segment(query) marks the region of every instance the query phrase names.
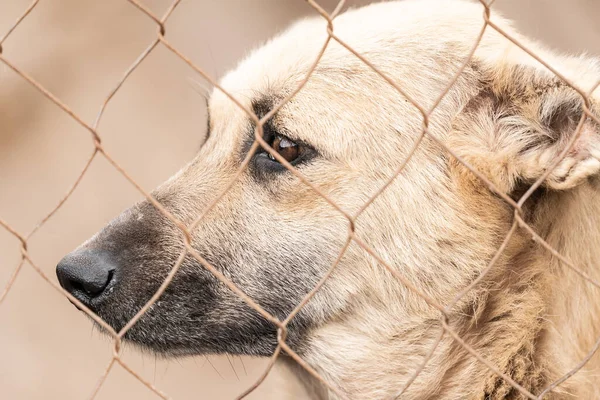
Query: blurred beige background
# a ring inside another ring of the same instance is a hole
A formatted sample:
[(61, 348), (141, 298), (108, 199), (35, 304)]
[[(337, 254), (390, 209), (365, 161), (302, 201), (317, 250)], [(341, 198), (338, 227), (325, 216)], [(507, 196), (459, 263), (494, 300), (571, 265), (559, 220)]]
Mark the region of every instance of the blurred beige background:
[[(4, 56), (38, 80), (91, 124), (103, 100), (128, 67), (155, 37), (155, 23), (124, 0), (44, 0), (4, 44)], [(87, 399), (111, 356), (110, 342), (95, 331), (89, 321), (26, 265), (0, 309), (0, 399)], [(209, 86), (177, 57), (159, 46), (130, 78), (109, 105), (99, 130), (107, 150), (147, 191), (153, 188), (193, 157), (205, 134), (205, 102), (201, 93)], [(75, 179), (93, 148), (90, 134), (0, 62), (0, 217), (24, 234), (57, 203)], [(198, 65), (218, 78), (243, 55), (299, 16), (316, 14), (303, 0), (184, 0), (167, 23), (167, 37)], [(71, 198), (29, 243), (32, 257), (54, 281), (54, 267), (60, 258), (142, 196), (102, 158), (98, 157)], [(266, 361), (234, 358), (232, 367), (224, 356), (166, 361), (126, 348), (125, 359), (147, 379), (175, 399), (230, 399), (250, 385), (261, 373)], [(558, 49), (571, 52), (585, 51), (600, 55), (600, 3), (594, 0), (496, 0), (494, 7), (517, 21), (522, 31)], [(99, 394), (98, 399), (153, 399), (151, 392), (116, 365)], [(283, 371), (276, 370), (251, 398), (258, 399), (304, 398), (298, 384)], [(0, 227), (0, 291), (20, 258), (18, 241)], [(31, 0), (1, 0), (0, 5), (0, 37), (29, 4)], [(170, 5), (171, 0), (144, 0), (144, 4), (160, 15)], [(334, 8), (336, 0), (319, 1), (328, 11)], [(354, 0), (349, 5), (367, 4), (366, 0)]]

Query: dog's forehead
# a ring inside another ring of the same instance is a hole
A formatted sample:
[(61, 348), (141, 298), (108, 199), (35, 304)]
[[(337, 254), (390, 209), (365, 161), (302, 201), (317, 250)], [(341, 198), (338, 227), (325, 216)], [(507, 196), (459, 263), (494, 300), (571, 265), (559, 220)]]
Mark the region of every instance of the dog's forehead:
[[(379, 67), (388, 62), (396, 62), (401, 58), (408, 69), (416, 66), (410, 61), (414, 56), (424, 52), (436, 52), (445, 47), (452, 41), (465, 42), (475, 38), (483, 23), (481, 6), (465, 0), (405, 0), (375, 4), (343, 13), (333, 23), (335, 35)], [(249, 109), (252, 98), (278, 89), (295, 87), (305, 78), (327, 39), (327, 21), (320, 15), (298, 21), (282, 33), (252, 52), (232, 71), (222, 79), (221, 86)], [(332, 38), (319, 64), (321, 70), (342, 71), (347, 64), (358, 61), (355, 56)], [(219, 90), (215, 90), (211, 100), (211, 108), (232, 107), (231, 100)]]
[[(443, 90), (452, 76), (451, 66), (457, 69), (470, 49), (483, 25), (482, 5), (463, 0), (406, 0), (376, 4), (347, 12), (334, 19), (334, 34), (367, 59), (382, 72), (396, 81), (410, 98), (410, 102), (354, 54), (334, 39), (330, 40), (326, 50), (305, 86), (280, 110), (281, 117), (293, 115), (291, 123), (298, 122), (300, 116), (311, 123), (313, 129), (302, 129), (308, 133), (327, 132), (330, 137), (337, 130), (340, 136), (333, 141), (340, 144), (340, 151), (348, 151), (342, 142), (348, 138), (342, 133), (348, 129), (368, 131), (367, 123), (377, 117), (379, 123), (390, 125), (397, 131), (413, 131), (421, 125), (418, 109), (411, 102), (418, 102), (425, 110)], [(253, 52), (221, 80), (221, 86), (227, 93), (215, 88), (209, 104), (212, 126), (244, 134), (251, 120), (246, 111), (254, 112), (256, 103), (276, 105), (304, 81), (328, 38), (327, 21), (318, 16), (301, 20), (284, 32)], [(336, 127), (322, 125), (333, 120), (339, 122)], [(228, 96), (234, 97), (239, 104), (235, 104)], [(328, 147), (333, 142), (329, 136)], [(300, 131), (291, 127), (290, 132)]]

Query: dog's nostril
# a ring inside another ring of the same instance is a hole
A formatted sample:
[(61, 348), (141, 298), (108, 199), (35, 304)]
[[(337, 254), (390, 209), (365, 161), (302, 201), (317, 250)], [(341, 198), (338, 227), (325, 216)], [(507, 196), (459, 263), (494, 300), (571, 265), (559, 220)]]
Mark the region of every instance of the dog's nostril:
[(113, 271), (109, 271), (108, 278), (107, 276), (106, 282), (102, 283), (103, 279), (99, 280), (93, 280), (89, 281), (83, 280), (82, 281), (75, 279), (70, 281), (71, 286), (73, 291), (79, 291), (84, 292), (91, 297), (95, 297), (104, 291), (105, 288), (107, 287), (111, 280), (113, 275)]
[(102, 294), (113, 278), (115, 267), (104, 252), (93, 250), (79, 250), (68, 255), (61, 260), (57, 266), (56, 273), (61, 286), (66, 290), (81, 300), (94, 298)]

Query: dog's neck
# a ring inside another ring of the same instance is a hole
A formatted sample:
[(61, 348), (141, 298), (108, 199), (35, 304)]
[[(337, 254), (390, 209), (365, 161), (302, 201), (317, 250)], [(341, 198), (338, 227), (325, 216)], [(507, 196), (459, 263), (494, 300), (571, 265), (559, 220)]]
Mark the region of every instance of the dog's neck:
[[(547, 305), (546, 320), (546, 335), (540, 344), (543, 350), (554, 359), (554, 367), (552, 372), (555, 378), (563, 375), (578, 365), (594, 347), (595, 343), (600, 337), (600, 289), (555, 257), (549, 257), (548, 250), (542, 250), (545, 254), (543, 266), (552, 280), (548, 292), (544, 294)], [(555, 249), (578, 269), (596, 282), (600, 282), (600, 179), (594, 179), (568, 192), (547, 200), (538, 211), (536, 230)], [(576, 394), (576, 398), (593, 398), (597, 397), (597, 371), (600, 367), (600, 353), (596, 353), (583, 368), (564, 385), (564, 389)], [(543, 215), (556, 215), (555, 220), (549, 220)], [(559, 352), (555, 349), (564, 349)]]
[[(490, 284), (484, 284), (476, 297), (483, 299), (455, 321), (454, 327), (462, 338), (480, 354), (528, 390), (537, 395), (546, 387), (582, 361), (600, 335), (600, 304), (593, 300), (600, 297), (600, 290), (551, 256), (550, 252), (532, 243), (529, 236), (521, 234), (514, 240), (521, 240), (521, 251), (490, 275)], [(390, 315), (389, 310), (361, 305), (363, 311), (342, 322), (329, 324), (318, 330), (305, 357), (323, 378), (348, 398), (395, 398), (412, 378), (439, 335), (440, 325), (437, 320), (426, 319), (410, 321)], [(588, 201), (598, 197), (597, 184), (589, 183), (569, 192), (558, 195), (549, 194), (540, 200), (532, 217), (531, 226), (556, 250), (593, 279), (600, 280), (600, 253), (596, 244), (600, 241), (600, 201)], [(469, 354), (446, 333), (427, 365), (401, 397), (406, 399), (505, 398), (519, 398), (519, 393)], [(600, 354), (596, 354), (581, 371), (553, 392), (559, 399), (573, 394), (578, 398), (593, 398), (594, 370), (600, 367)], [(317, 399), (333, 399), (338, 398), (293, 361), (287, 360), (294, 370)], [(374, 318), (387, 324), (374, 326), (367, 323)], [(555, 220), (547, 220), (546, 215), (559, 215)]]

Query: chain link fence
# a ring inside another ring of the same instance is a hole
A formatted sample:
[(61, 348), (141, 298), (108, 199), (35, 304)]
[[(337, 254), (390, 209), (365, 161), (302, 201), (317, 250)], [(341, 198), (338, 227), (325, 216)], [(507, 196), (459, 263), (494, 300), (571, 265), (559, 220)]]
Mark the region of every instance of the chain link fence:
[[(403, 285), (417, 294), (432, 307), (438, 310), (441, 329), (433, 345), (404, 387), (397, 389), (399, 398), (417, 378), (430, 360), (444, 336), (449, 336), (481, 363), (507, 382), (524, 397), (531, 399), (542, 399), (581, 369), (592, 357), (600, 346), (600, 337), (580, 363), (539, 393), (531, 393), (466, 343), (450, 324), (450, 310), (487, 276), (506, 248), (513, 234), (519, 229), (523, 229), (536, 241), (586, 283), (600, 288), (600, 283), (591, 277), (552, 247), (525, 222), (522, 212), (522, 206), (568, 153), (579, 136), (584, 119), (588, 118), (600, 124), (599, 120), (590, 110), (590, 95), (600, 84), (599, 80), (589, 92), (582, 91), (532, 51), (504, 31), (491, 20), (493, 0), (480, 0), (482, 15), (480, 32), (462, 66), (430, 107), (425, 108), (410, 98), (403, 88), (383, 73), (365, 57), (336, 35), (335, 19), (344, 6), (344, 0), (329, 14), (316, 0), (306, 1), (323, 19), (323, 29), (327, 30), (328, 35), (305, 77), (296, 88), (261, 119), (225, 91), (213, 77), (193, 62), (169, 40), (165, 24), (181, 1), (174, 0), (163, 15), (157, 15), (138, 0), (126, 0), (156, 24), (156, 35), (149, 42), (147, 47), (124, 73), (100, 106), (95, 120), (90, 123), (13, 61), (10, 54), (4, 51), (2, 45), (28, 16), (35, 11), (40, 0), (34, 0), (0, 39), (0, 61), (60, 108), (66, 114), (89, 132), (90, 139), (94, 147), (71, 187), (50, 212), (46, 215), (27, 233), (20, 232), (0, 218), (0, 225), (20, 242), (20, 260), (0, 294), (0, 307), (24, 268), (32, 268), (51, 286), (83, 310), (109, 333), (113, 342), (112, 357), (98, 378), (97, 386), (90, 388), (90, 399), (94, 398), (105, 383), (117, 363), (162, 399), (170, 398), (167, 394), (143, 377), (122, 358), (122, 340), (125, 334), (158, 299), (170, 283), (186, 256), (192, 257), (278, 329), (278, 345), (266, 368), (257, 381), (236, 398), (242, 399), (259, 387), (268, 375), (277, 359), (283, 351), (291, 357), (304, 369), (342, 399), (347, 397), (333, 386), (291, 349), (286, 342), (287, 325), (307, 303), (329, 278), (351, 243), (355, 243), (370, 255)], [(126, 81), (158, 46), (169, 50), (241, 108), (256, 125), (255, 141), (235, 176), (213, 202), (208, 205), (194, 222), (186, 226), (171, 214), (136, 182), (105, 148), (98, 127), (108, 106)], [(422, 116), (423, 125), (408, 156), (399, 164), (393, 176), (353, 215), (347, 213), (291, 165), (263, 139), (263, 126), (275, 113), (301, 90), (308, 80), (331, 42), (336, 42), (345, 48), (403, 95)], [(248, 165), (251, 155), (261, 146), (306, 185), (330, 204), (347, 220), (348, 228), (346, 240), (335, 261), (319, 282), (284, 320), (278, 319), (264, 309), (199, 254), (191, 245), (191, 232), (202, 223), (203, 218), (224, 196)], [(517, 201), (496, 188), (493, 183), (463, 160), (428, 130), (430, 116), (469, 64), (487, 30), (495, 30), (531, 56), (573, 89), (581, 96), (584, 111), (576, 133), (552, 165)], [(184, 249), (157, 292), (121, 330), (117, 332), (49, 277), (32, 257), (28, 246), (31, 239), (55, 214), (72, 194), (88, 171), (92, 161), (102, 156), (182, 232), (184, 239)], [(355, 235), (355, 220), (391, 183), (400, 174), (425, 137), (432, 139), (471, 171), (488, 188), (514, 209), (512, 225), (495, 255), (481, 274), (451, 300), (444, 304), (440, 304), (415, 287), (409, 279), (384, 260), (366, 243)]]

